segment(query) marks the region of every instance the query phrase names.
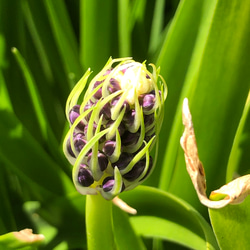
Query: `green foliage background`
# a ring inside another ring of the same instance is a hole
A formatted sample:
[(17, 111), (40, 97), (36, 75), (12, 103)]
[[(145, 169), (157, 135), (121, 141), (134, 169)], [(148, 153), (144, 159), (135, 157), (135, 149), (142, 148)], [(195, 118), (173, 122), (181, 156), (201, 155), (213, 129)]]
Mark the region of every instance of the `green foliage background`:
[(115, 57), (133, 56), (134, 60), (151, 62), (161, 67), (161, 72), (168, 85), (168, 96), (165, 107), (165, 117), (160, 138), (160, 152), (156, 169), (144, 185), (121, 195), (123, 199), (138, 210), (138, 216), (129, 216), (115, 207), (113, 213), (116, 241), (119, 249), (219, 249), (243, 249), (250, 244), (248, 234), (250, 228), (249, 199), (239, 205), (227, 207), (221, 210), (209, 210), (200, 204), (185, 168), (184, 155), (179, 143), (183, 129), (181, 118), (181, 107), (184, 97), (188, 97), (193, 118), (200, 156), (205, 168), (209, 193), (232, 179), (235, 173), (242, 175), (249, 172), (250, 129), (249, 106), (250, 72), (249, 68), (250, 48), (250, 2), (246, 0), (233, 0), (229, 1), (217, 0), (160, 0), (150, 1), (142, 0), (104, 0), (0, 0), (0, 205), (0, 234), (29, 227), (46, 236), (46, 242), (40, 249), (86, 249), (85, 220), (85, 198), (76, 192), (71, 179), (71, 168), (62, 153), (62, 140), (67, 128), (64, 110), (67, 97), (74, 85), (89, 67), (96, 73), (101, 69), (110, 56)]

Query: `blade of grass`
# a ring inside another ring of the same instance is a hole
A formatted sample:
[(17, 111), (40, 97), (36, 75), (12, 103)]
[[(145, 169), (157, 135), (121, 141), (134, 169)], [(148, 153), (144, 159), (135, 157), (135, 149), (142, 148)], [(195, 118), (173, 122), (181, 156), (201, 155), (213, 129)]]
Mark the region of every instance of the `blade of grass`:
[(80, 64), (79, 56), (79, 52), (77, 44), (76, 37), (73, 30), (64, 2), (59, 0), (49, 1), (51, 0), (45, 0), (44, 2), (49, 18), (57, 44), (60, 51), (60, 54), (63, 60), (66, 71), (69, 74), (74, 74), (76, 80), (81, 78), (82, 72), (82, 68)]
[[(163, 124), (164, 130), (161, 134), (159, 158), (159, 162), (163, 162), (164, 167), (161, 174), (160, 183), (160, 189), (168, 190), (172, 177), (177, 158), (179, 146), (179, 139), (181, 135), (182, 128), (181, 117), (181, 111), (182, 101), (186, 94), (187, 90), (183, 90), (183, 88), (191, 88), (184, 84), (186, 75), (189, 68), (189, 64), (194, 50), (195, 44), (199, 44), (196, 40), (199, 33), (200, 33), (200, 49), (196, 53), (202, 55), (202, 47), (207, 36), (206, 32), (209, 32), (210, 23), (213, 15), (215, 1), (210, 1), (205, 13), (202, 17), (203, 1), (191, 0), (193, 1), (181, 1), (171, 25), (161, 52), (157, 62), (161, 67), (161, 73), (165, 79), (168, 86), (169, 95), (166, 101), (164, 122)], [(166, 142), (168, 142), (168, 146), (166, 151)], [(197, 9), (194, 14), (193, 9)]]
[(245, 131), (247, 119), (250, 114), (250, 92), (249, 92), (247, 100), (238, 126), (237, 131), (235, 135), (233, 144), (228, 161), (226, 178), (226, 182), (230, 182), (234, 177), (234, 175), (237, 173), (240, 166), (240, 161), (242, 157), (243, 152), (242, 145), (245, 139), (248, 139), (247, 135)]
[(61, 164), (62, 169), (67, 173), (69, 172), (68, 166), (65, 164), (65, 160), (62, 153), (62, 150), (58, 150), (56, 149), (60, 146), (59, 145), (53, 133), (49, 123), (44, 109), (43, 104), (32, 75), (25, 61), (19, 52), (16, 48), (13, 48), (12, 51), (21, 69), (26, 82), (28, 91), (29, 91), (30, 97), (30, 98), (32, 102), (40, 129), (44, 142), (46, 142), (51, 152), (55, 157)]
[(162, 32), (163, 27), (164, 13), (165, 1), (163, 0), (157, 0), (155, 4), (155, 6), (152, 24), (150, 36), (149, 47), (149, 54), (153, 54), (153, 52), (155, 52), (161, 39), (160, 39)]
[(119, 250), (124, 250), (128, 249), (135, 250), (144, 250), (146, 249), (141, 238), (136, 233), (131, 224), (129, 220), (129, 216), (126, 213), (116, 206), (114, 206), (113, 209), (113, 220), (114, 234), (116, 245), (117, 245)]
[(118, 3), (118, 21), (119, 41), (119, 53), (120, 57), (126, 57), (131, 56), (131, 28), (129, 24), (128, 26), (129, 21), (130, 11), (130, 1), (126, 0), (119, 0)]
[(114, 22), (116, 15), (115, 8), (116, 10), (116, 4), (111, 0), (101, 1), (95, 0), (90, 1), (80, 1), (80, 54), (81, 62), (85, 70), (90, 67), (95, 73), (101, 69), (110, 56), (114, 56), (118, 54), (116, 51), (116, 22)]
[[(245, 103), (249, 89), (249, 80), (250, 76), (248, 71), (249, 45), (248, 27), (250, 6), (244, 1), (232, 1), (229, 5), (222, 1), (208, 1), (204, 7), (204, 18), (209, 16), (209, 6), (210, 8), (210, 18), (206, 18), (204, 23), (197, 38), (197, 45), (195, 48), (183, 91), (182, 96), (188, 96), (191, 103), (191, 111), (193, 118), (200, 158), (204, 165), (207, 178), (208, 190), (214, 190), (225, 183), (226, 166), (235, 134)], [(180, 151), (178, 145), (174, 146), (179, 139), (179, 134), (181, 123), (180, 114), (176, 121), (175, 131), (168, 148), (173, 146), (178, 154), (174, 163), (170, 164), (167, 159), (165, 163), (167, 168), (175, 167), (174, 175), (171, 180), (171, 185), (169, 190), (175, 194), (187, 200), (192, 204), (196, 206), (200, 206), (198, 201), (192, 189), (192, 184), (186, 174), (184, 160), (179, 161), (183, 156), (183, 152)], [(171, 154), (167, 153), (166, 158), (176, 154)]]
[(48, 83), (52, 82), (53, 79), (53, 75), (50, 63), (48, 57), (48, 53), (46, 53), (46, 49), (39, 34), (39, 32), (34, 21), (30, 7), (27, 0), (23, 0), (25, 1), (22, 1), (23, 11), (25, 14), (26, 22), (34, 41), (34, 43), (36, 47), (39, 54), (39, 56), (41, 60), (41, 64), (46, 76), (48, 80)]
[(34, 195), (40, 200), (46, 199), (48, 196), (55, 195), (62, 195), (73, 190), (74, 190), (73, 184), (70, 178), (61, 170), (61, 166), (57, 165), (44, 149), (41, 146), (29, 133), (22, 125), (13, 113), (1, 110), (0, 131), (0, 158), (12, 172), (16, 174), (25, 184)]
[[(216, 249), (218, 248), (214, 235), (210, 226), (200, 214), (192, 207), (189, 204), (173, 195), (155, 188), (144, 186), (140, 186), (135, 189), (128, 192), (124, 192), (119, 196), (124, 200), (131, 206), (137, 210), (137, 216), (131, 217), (131, 221), (136, 223), (137, 217), (143, 225), (132, 225), (137, 228), (146, 235), (146, 231), (148, 232), (148, 223), (153, 216), (159, 219), (159, 223), (163, 223), (164, 228), (166, 224), (174, 227), (168, 229), (168, 239), (174, 240), (176, 242), (189, 241), (188, 236), (183, 235), (183, 238), (177, 234), (175, 235), (172, 231), (179, 227), (188, 231), (195, 236), (197, 242), (189, 243), (193, 246), (194, 244), (198, 245), (202, 238), (204, 245), (203, 243), (204, 250), (206, 245)], [(144, 221), (139, 219), (142, 216), (148, 217), (148, 221), (145, 220), (145, 225), (143, 226)], [(160, 232), (161, 228), (159, 226), (159, 232), (166, 237), (167, 232)]]
[(43, 107), (41, 99), (37, 89), (30, 71), (29, 70), (24, 60), (19, 51), (15, 48), (13, 48), (12, 51), (24, 75), (27, 85), (31, 99), (32, 100), (35, 111), (40, 128), (42, 134), (45, 141), (48, 141), (48, 130), (49, 130), (45, 113)]
[[(43, 2), (35, 1), (30, 1), (24, 0), (22, 2), (25, 19), (27, 26), (35, 47), (39, 56), (40, 61), (45, 73), (47, 83), (51, 88), (56, 86), (57, 90), (57, 95), (62, 92), (62, 97), (58, 96), (64, 101), (70, 90), (69, 86), (74, 86), (69, 80), (67, 76), (68, 72), (64, 68), (60, 54), (60, 50), (57, 45), (56, 40), (53, 35), (53, 31), (49, 21), (45, 6)], [(29, 66), (34, 65), (30, 61)], [(57, 84), (58, 81), (61, 84)], [(41, 68), (39, 71), (41, 72)], [(52, 74), (52, 76), (49, 75)]]
[[(159, 167), (155, 169), (149, 180), (153, 179), (157, 186), (160, 180), (160, 187), (167, 190), (173, 174), (173, 167), (175, 163), (176, 147), (178, 145), (178, 141), (176, 139), (176, 146), (172, 146), (168, 148), (171, 157), (168, 159), (168, 168), (165, 163), (167, 161), (166, 156), (166, 150), (168, 142), (175, 130), (173, 125), (178, 103), (180, 97), (186, 74), (192, 54), (200, 24), (202, 4), (202, 1), (190, 0), (192, 1), (181, 1), (177, 9), (168, 31), (156, 64), (161, 67), (161, 74), (164, 78), (168, 87), (168, 96), (165, 103), (164, 114), (164, 119), (160, 136), (159, 144), (158, 165)], [(161, 166), (166, 166), (161, 173)], [(174, 130), (171, 132), (171, 127)], [(180, 131), (178, 135), (181, 135)]]

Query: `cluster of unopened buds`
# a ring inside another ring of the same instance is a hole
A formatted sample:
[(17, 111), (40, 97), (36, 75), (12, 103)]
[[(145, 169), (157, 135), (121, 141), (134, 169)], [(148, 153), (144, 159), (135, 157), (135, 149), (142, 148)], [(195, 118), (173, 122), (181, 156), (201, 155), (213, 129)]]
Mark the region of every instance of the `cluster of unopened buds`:
[(105, 199), (109, 200), (113, 198), (123, 191), (132, 189), (144, 181), (152, 171), (155, 164), (156, 156), (152, 159), (150, 153), (157, 141), (163, 118), (163, 108), (167, 93), (166, 85), (155, 66), (151, 64), (152, 72), (147, 69), (145, 63), (140, 63), (136, 62), (130, 58), (112, 59), (110, 58), (100, 73), (94, 77), (85, 92), (86, 81), (91, 73), (89, 69), (74, 88), (69, 96), (66, 106), (66, 113), (70, 128), (64, 140), (64, 152), (68, 160), (73, 166), (73, 181), (76, 188), (81, 194), (96, 194), (100, 193)]

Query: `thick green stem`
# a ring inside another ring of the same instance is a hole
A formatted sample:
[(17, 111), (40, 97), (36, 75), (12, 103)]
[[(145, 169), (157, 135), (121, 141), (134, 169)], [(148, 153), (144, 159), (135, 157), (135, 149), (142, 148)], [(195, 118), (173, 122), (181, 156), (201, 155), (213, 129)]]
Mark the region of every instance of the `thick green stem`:
[(112, 216), (112, 202), (105, 200), (102, 196), (98, 194), (99, 195), (87, 195), (86, 200), (86, 222), (87, 240), (88, 250), (111, 249), (115, 249), (114, 239), (113, 235)]

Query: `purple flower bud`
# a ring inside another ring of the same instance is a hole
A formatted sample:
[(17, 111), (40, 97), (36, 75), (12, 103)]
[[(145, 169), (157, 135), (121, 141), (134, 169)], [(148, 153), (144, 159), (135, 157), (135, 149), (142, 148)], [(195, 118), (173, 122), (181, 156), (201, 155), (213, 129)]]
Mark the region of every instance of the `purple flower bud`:
[(144, 120), (145, 128), (147, 131), (147, 127), (151, 126), (154, 122), (155, 120), (154, 113), (153, 113), (149, 115), (144, 115)]
[[(123, 135), (126, 129), (124, 124), (123, 123), (119, 123), (121, 124), (118, 126), (118, 131), (121, 137)], [(110, 121), (106, 124), (106, 128), (107, 128), (111, 127), (114, 123), (114, 121), (112, 120), (108, 120)], [(114, 136), (113, 140), (115, 138)]]
[[(95, 103), (87, 103), (84, 107), (84, 111), (86, 111), (91, 108), (94, 104)], [(91, 112), (87, 114), (87, 117), (86, 115), (84, 119), (87, 121), (89, 121), (92, 113), (92, 111), (89, 111)]]
[(146, 163), (145, 159), (138, 161), (131, 170), (127, 173), (122, 176), (127, 180), (132, 182), (133, 181), (137, 179), (142, 173), (146, 165)]
[[(103, 180), (102, 187), (104, 192), (108, 192), (111, 191), (115, 183), (114, 177), (110, 176), (108, 177), (107, 177)], [(124, 183), (122, 184), (122, 188), (121, 192), (124, 191), (125, 187)]]
[(134, 109), (130, 110), (126, 113), (124, 114), (123, 121), (126, 127), (128, 127), (128, 128), (132, 126), (134, 122), (135, 117), (135, 113), (136, 114)]
[[(80, 105), (76, 105), (70, 110), (69, 115), (69, 119), (71, 123), (72, 125), (79, 116), (80, 110)], [(84, 124), (81, 120), (76, 127), (77, 127), (82, 130), (84, 129)]]
[(103, 182), (102, 187), (105, 192), (107, 192), (111, 191), (115, 183), (114, 177), (113, 177), (109, 176), (111, 177), (106, 177)]
[(153, 138), (151, 137), (155, 136), (155, 133), (153, 133), (149, 135), (146, 135), (144, 140), (147, 142), (148, 142)]
[(109, 140), (105, 142), (103, 148), (103, 152), (109, 157), (111, 157), (114, 152), (116, 146), (116, 142), (114, 141)]
[[(81, 151), (83, 147), (87, 144), (87, 142), (84, 138), (84, 134), (82, 133), (78, 133), (74, 135), (73, 140), (74, 146), (76, 151), (79, 152)], [(72, 157), (76, 157), (72, 149), (70, 142), (70, 137), (67, 142), (67, 148), (68, 152)]]
[[(84, 134), (87, 135), (87, 131), (88, 131), (89, 124), (87, 124), (84, 129)], [(93, 134), (95, 133), (97, 126), (95, 122), (93, 125), (93, 129), (92, 127), (93, 131), (92, 130)], [(99, 141), (100, 143), (104, 141), (105, 140), (105, 136), (104, 136), (100, 138)], [(104, 129), (103, 124), (100, 129), (101, 130), (103, 130)]]
[(150, 111), (154, 108), (155, 102), (155, 95), (153, 94), (148, 94), (144, 95), (144, 96), (142, 100), (142, 103), (143, 111)]
[(94, 183), (94, 179), (90, 171), (91, 170), (88, 170), (86, 165), (85, 164), (81, 164), (78, 174), (78, 181), (82, 186), (87, 187)]
[(129, 164), (132, 160), (133, 158), (133, 154), (131, 154), (123, 152), (123, 154), (122, 152), (118, 160), (118, 162), (117, 160), (114, 164), (113, 162), (112, 164), (113, 169), (116, 165), (117, 166), (119, 170), (125, 169)]
[(117, 80), (113, 78), (111, 78), (110, 81), (110, 86), (109, 84), (108, 89), (110, 93), (111, 94), (121, 89), (119, 84), (118, 80)]
[(69, 119), (71, 123), (72, 125), (76, 119), (77, 119), (79, 115), (80, 105), (76, 105), (70, 110), (69, 115)]
[[(107, 157), (104, 154), (100, 152), (99, 151), (97, 156), (98, 158), (98, 162), (100, 170), (103, 171), (107, 168), (109, 162)], [(89, 163), (87, 164), (91, 164), (91, 160), (92, 154), (91, 152), (88, 156), (87, 162)]]
[[(131, 182), (136, 180), (143, 172), (145, 168), (146, 164), (146, 158), (144, 158), (136, 163), (132, 169), (127, 173), (122, 176), (127, 180)], [(152, 159), (150, 156), (150, 160), (148, 170), (146, 174), (140, 181), (144, 179), (149, 173), (152, 167), (153, 161), (152, 163)]]
[(106, 120), (110, 120), (111, 118), (111, 114), (110, 103), (106, 103), (101, 109), (99, 113), (99, 117), (101, 117), (101, 115), (103, 115), (103, 119)]
[(121, 139), (122, 145), (126, 146), (126, 147), (135, 145), (138, 141), (140, 136), (140, 130), (135, 133), (132, 133), (128, 131), (126, 131), (123, 135)]
[[(128, 102), (126, 101), (125, 101), (122, 106), (121, 109), (122, 110), (125, 105), (125, 113), (129, 111), (130, 110), (130, 106)], [(113, 106), (113, 107), (117, 104), (121, 97), (119, 96), (115, 97), (111, 102), (111, 106)]]
[[(102, 96), (102, 88), (101, 86), (93, 96), (95, 99), (100, 99)], [(94, 85), (94, 89), (102, 83), (104, 81), (96, 81)]]
[(71, 147), (70, 141), (70, 137), (67, 141), (67, 151), (72, 157), (76, 157)]
[(74, 140), (73, 138), (75, 148), (79, 153), (82, 149), (87, 143), (87, 142), (84, 138), (84, 134), (82, 133), (78, 133), (74, 136)]

